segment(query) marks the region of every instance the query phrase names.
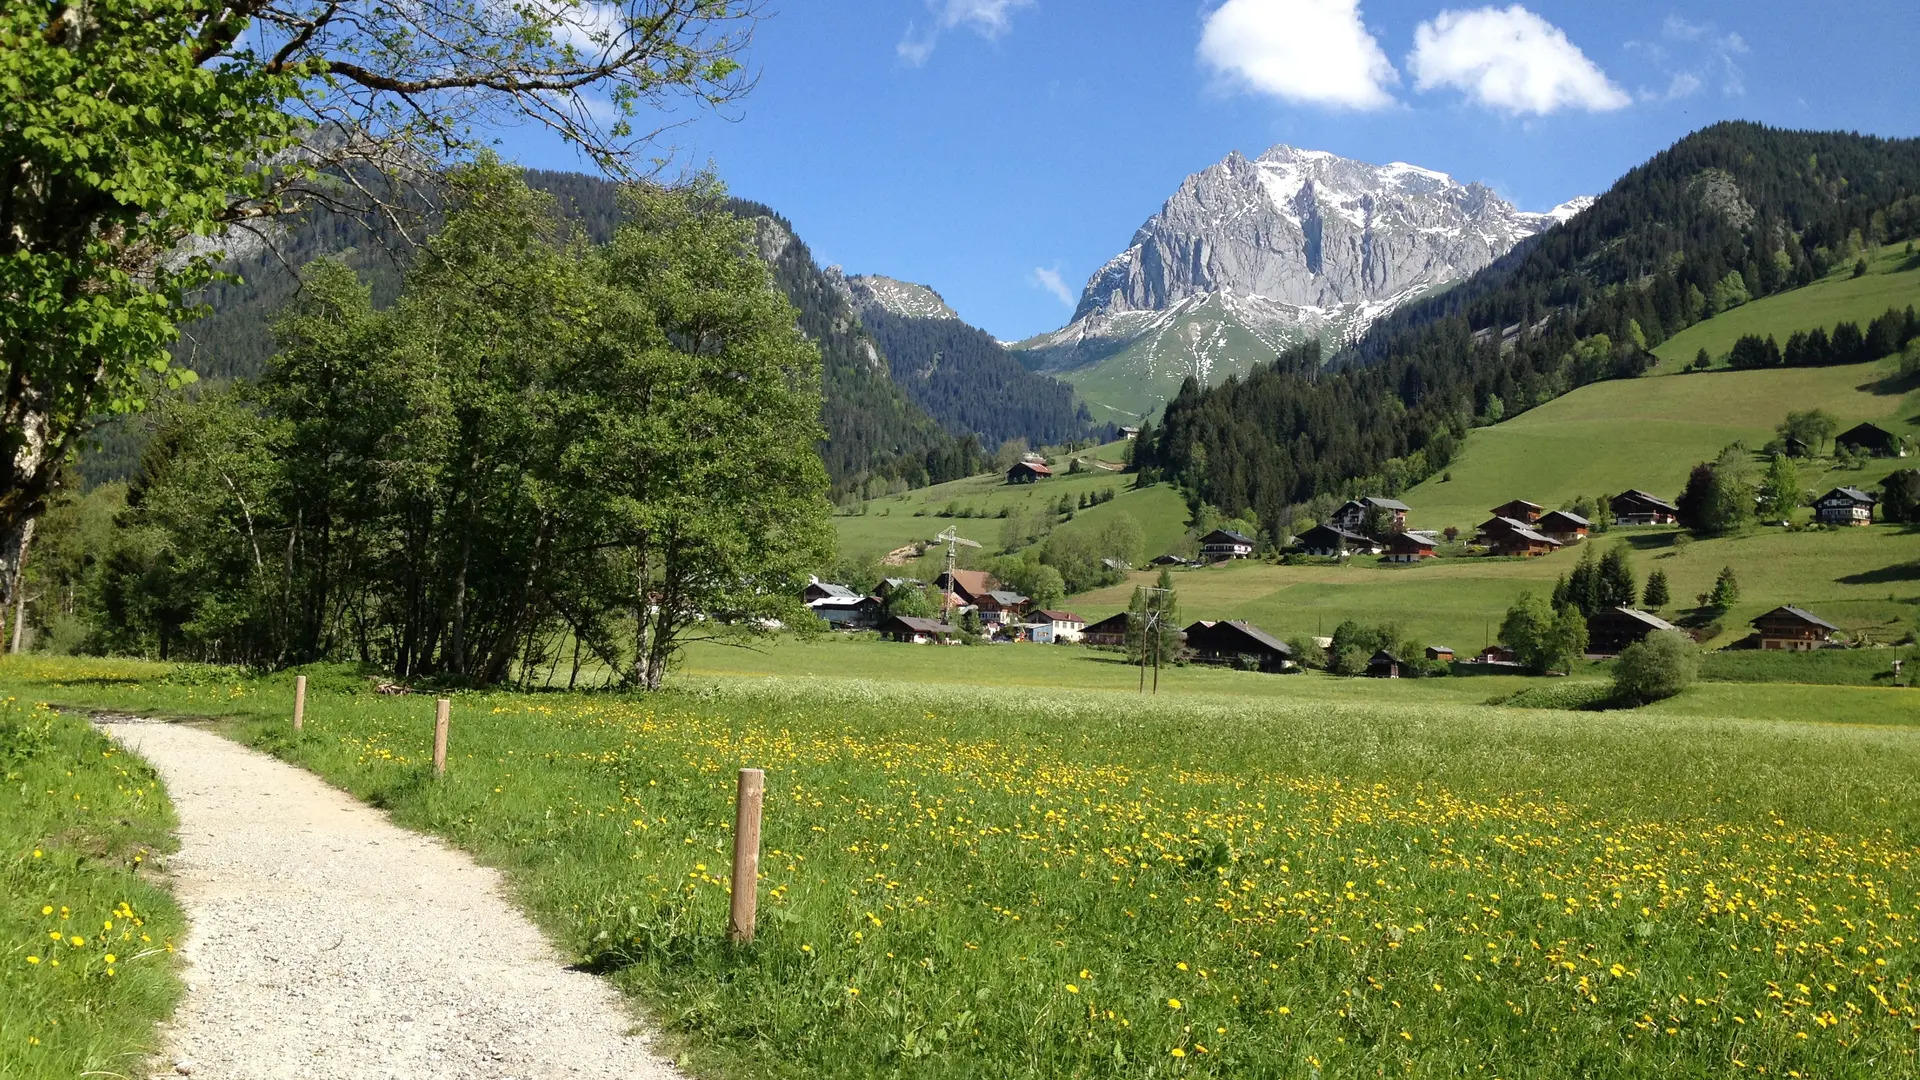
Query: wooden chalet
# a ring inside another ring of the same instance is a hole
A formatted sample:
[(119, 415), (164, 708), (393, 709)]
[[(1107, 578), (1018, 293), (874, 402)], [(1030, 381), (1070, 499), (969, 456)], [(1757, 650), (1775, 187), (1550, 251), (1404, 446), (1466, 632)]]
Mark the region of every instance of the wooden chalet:
[(1809, 651), (1826, 646), (1838, 627), (1802, 609), (1791, 606), (1781, 606), (1752, 620), (1759, 648), (1766, 650), (1791, 651)]
[(1195, 662), (1232, 665), (1242, 657), (1257, 657), (1260, 671), (1275, 672), (1288, 669), (1292, 663), (1292, 651), (1289, 646), (1257, 627), (1243, 621), (1198, 621), (1185, 629), (1185, 646)]
[(1098, 622), (1084, 626), (1079, 637), (1080, 643), (1096, 646), (1125, 646), (1129, 627), (1129, 612), (1122, 611)]
[(1051, 477), (1053, 473), (1049, 466), (1041, 462), (1021, 461), (1012, 466), (1007, 473), (1007, 484), (1030, 484)]
[(1844, 446), (1858, 453), (1865, 453), (1880, 457), (1905, 457), (1905, 449), (1898, 436), (1872, 423), (1862, 423), (1836, 436), (1834, 441), (1836, 446)]
[(1516, 661), (1515, 654), (1510, 647), (1500, 644), (1486, 646), (1478, 656), (1478, 662), (1484, 664), (1507, 665), (1514, 665)]
[(1841, 526), (1868, 525), (1872, 523), (1873, 508), (1877, 501), (1873, 496), (1854, 487), (1838, 487), (1817, 499), (1814, 505), (1816, 521), (1823, 524)]
[(1523, 499), (1517, 499), (1489, 511), (1497, 518), (1510, 518), (1526, 523), (1531, 523), (1539, 519), (1546, 508)]
[(1395, 532), (1387, 538), (1384, 557), (1386, 561), (1398, 563), (1416, 563), (1424, 559), (1436, 557), (1437, 537), (1432, 532), (1416, 531)]
[(1310, 556), (1339, 558), (1351, 554), (1372, 554), (1381, 550), (1374, 540), (1355, 532), (1330, 524), (1317, 526), (1302, 533), (1295, 538), (1295, 544), (1301, 552)]
[(1567, 511), (1557, 510), (1543, 515), (1533, 523), (1533, 530), (1557, 541), (1563, 546), (1577, 543), (1587, 538), (1592, 524), (1585, 518)]
[(1489, 553), (1496, 556), (1534, 557), (1550, 554), (1562, 546), (1561, 542), (1527, 527), (1501, 531), (1489, 537), (1488, 543)]
[(1488, 546), (1498, 537), (1514, 532), (1530, 530), (1532, 523), (1509, 517), (1497, 516), (1475, 527), (1475, 541)]
[(881, 601), (873, 596), (855, 596), (849, 597), (824, 597), (807, 604), (808, 608), (818, 617), (837, 629), (857, 630), (873, 628), (881, 621), (883, 610)]
[(982, 597), (1000, 588), (1000, 583), (990, 574), (984, 571), (956, 569), (953, 573), (951, 585), (944, 571), (936, 577), (934, 586), (943, 595), (951, 593), (963, 606), (978, 606)]
[(1439, 661), (1451, 663), (1455, 660), (1454, 650), (1446, 646), (1428, 646), (1425, 650), (1425, 658), (1431, 661)]
[(809, 604), (828, 598), (843, 599), (858, 598), (859, 594), (847, 586), (821, 581), (813, 577), (803, 591), (802, 598), (803, 602)]
[(974, 602), (983, 622), (997, 625), (1018, 622), (1024, 615), (1030, 602), (1027, 597), (1011, 591), (996, 589), (981, 594)]
[(1140, 428), (1132, 426), (1121, 426), (1118, 430), (1123, 439), (1127, 441), (1132, 441), (1137, 440)]
[(1368, 496), (1349, 501), (1334, 511), (1329, 520), (1332, 525), (1356, 533), (1363, 531), (1370, 512), (1377, 509), (1388, 514), (1389, 531), (1398, 531), (1405, 528), (1407, 516), (1411, 508), (1405, 503), (1389, 498)]
[(1383, 649), (1376, 652), (1368, 661), (1365, 673), (1369, 678), (1400, 678), (1400, 660), (1389, 651)]
[(1654, 615), (1629, 607), (1618, 607), (1597, 612), (1587, 619), (1588, 640), (1587, 653), (1596, 656), (1614, 656), (1656, 631), (1677, 629), (1674, 625)]
[(1609, 502), (1616, 524), (1627, 526), (1652, 525), (1668, 525), (1677, 523), (1677, 508), (1670, 503), (1646, 492), (1635, 489), (1613, 496)]
[(933, 619), (908, 616), (890, 616), (881, 623), (878, 629), (883, 637), (892, 641), (916, 644), (949, 644), (958, 642), (962, 632), (952, 624)]
[(1257, 546), (1254, 539), (1234, 530), (1217, 529), (1201, 537), (1199, 551), (1202, 560), (1209, 561), (1252, 557)]

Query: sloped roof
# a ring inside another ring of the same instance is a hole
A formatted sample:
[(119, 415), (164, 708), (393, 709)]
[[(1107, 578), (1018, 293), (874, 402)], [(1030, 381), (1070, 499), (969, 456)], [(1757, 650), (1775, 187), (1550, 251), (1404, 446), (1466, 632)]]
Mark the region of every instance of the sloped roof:
[(1792, 606), (1781, 606), (1753, 619), (1752, 624), (1756, 625), (1762, 620), (1777, 615), (1784, 614), (1797, 620), (1833, 631), (1839, 631), (1838, 627), (1805, 610)]
[(912, 616), (893, 616), (888, 623), (897, 623), (915, 632), (942, 634), (955, 634), (959, 632), (957, 628), (951, 624), (928, 618)]
[(1403, 533), (1395, 533), (1388, 537), (1388, 546), (1394, 548), (1404, 547), (1427, 548), (1436, 546), (1439, 542), (1433, 533), (1421, 531), (1408, 531)]
[[(999, 583), (987, 571), (956, 569), (953, 573), (953, 584), (959, 589), (976, 596), (992, 591)], [(947, 576), (943, 571), (939, 578), (943, 579)]]
[(1396, 664), (1400, 662), (1398, 657), (1385, 649), (1381, 649), (1374, 654), (1369, 660), (1369, 664)]
[(1249, 623), (1237, 620), (1215, 621), (1202, 620), (1190, 625), (1185, 631), (1191, 636), (1196, 630), (1211, 630), (1217, 633), (1221, 628), (1226, 628), (1284, 657), (1292, 657), (1292, 648), (1265, 631)]
[(1677, 508), (1665, 500), (1639, 489), (1631, 489), (1613, 496), (1613, 500), (1628, 499), (1633, 499), (1654, 504), (1670, 512), (1677, 512)]
[(1211, 543), (1227, 543), (1252, 546), (1256, 543), (1254, 539), (1234, 530), (1224, 529), (1216, 529), (1200, 539), (1200, 544), (1205, 545)]
[(835, 608), (856, 608), (864, 604), (874, 603), (872, 598), (855, 595), (853, 596), (833, 596), (823, 597), (810, 602), (807, 606), (814, 609)]
[(1328, 534), (1322, 539), (1335, 538), (1352, 543), (1371, 544), (1371, 539), (1332, 525), (1323, 524), (1314, 527), (1296, 537), (1296, 541), (1306, 543), (1309, 537), (1314, 537), (1318, 534)]
[(990, 590), (985, 594), (1003, 606), (1013, 606), (1027, 602), (1028, 598), (1017, 593), (1004, 590)]
[(1388, 510), (1399, 511), (1410, 511), (1412, 508), (1403, 502), (1397, 500), (1381, 497), (1367, 496), (1359, 500), (1364, 504)]
[(1862, 439), (1878, 442), (1892, 443), (1897, 439), (1890, 431), (1870, 422), (1864, 422), (1836, 436), (1836, 441), (1858, 441)]
[(1086, 623), (1083, 618), (1072, 612), (1049, 609), (1043, 609), (1032, 613), (1053, 623), (1068, 622)]
[(1499, 511), (1516, 505), (1530, 508), (1534, 510), (1544, 510), (1545, 508), (1540, 504), (1536, 504), (1524, 499), (1515, 499), (1490, 510), (1490, 513), (1495, 513), (1497, 516)]
[(811, 584), (826, 593), (827, 597), (838, 598), (856, 598), (860, 595), (845, 585), (816, 581)]
[(1530, 523), (1506, 516), (1496, 516), (1478, 526), (1478, 531), (1485, 532), (1493, 528), (1498, 527), (1514, 530), (1527, 530), (1532, 527)]
[(1085, 632), (1108, 633), (1124, 631), (1127, 626), (1129, 612), (1123, 611), (1109, 616), (1097, 622), (1088, 624), (1084, 628)]
[(1009, 472), (1024, 468), (1042, 475), (1052, 475), (1052, 469), (1042, 462), (1028, 461), (1022, 461), (1010, 468)]
[(1565, 510), (1555, 510), (1543, 515), (1535, 524), (1536, 527), (1547, 524), (1550, 520), (1567, 522), (1577, 527), (1586, 528), (1591, 527), (1591, 522), (1583, 517)]
[(1836, 488), (1821, 496), (1819, 501), (1824, 501), (1837, 495), (1855, 502), (1871, 505), (1877, 504), (1877, 498), (1859, 489), (1849, 486), (1843, 486)]
[(1528, 526), (1519, 526), (1511, 530), (1511, 535), (1517, 538), (1545, 543), (1557, 547), (1561, 546), (1560, 542), (1538, 532)]
[(1640, 623), (1648, 627), (1652, 630), (1677, 630), (1674, 625), (1650, 613), (1626, 606), (1621, 606), (1610, 609), (1602, 614), (1608, 614), (1617, 615)]

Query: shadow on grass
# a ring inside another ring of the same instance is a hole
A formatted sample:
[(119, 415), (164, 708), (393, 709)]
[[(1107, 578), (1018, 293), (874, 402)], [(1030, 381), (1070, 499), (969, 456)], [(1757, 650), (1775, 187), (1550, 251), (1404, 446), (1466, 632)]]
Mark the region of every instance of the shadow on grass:
[(1920, 581), (1920, 559), (1842, 576), (1835, 579), (1839, 583), (1853, 585), (1868, 585)]

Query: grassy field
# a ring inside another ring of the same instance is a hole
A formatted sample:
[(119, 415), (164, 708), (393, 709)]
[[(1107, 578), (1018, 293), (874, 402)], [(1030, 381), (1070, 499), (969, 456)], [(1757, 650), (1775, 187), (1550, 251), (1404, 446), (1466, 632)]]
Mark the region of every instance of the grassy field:
[[(1478, 652), (1497, 631), (1507, 609), (1522, 591), (1549, 592), (1559, 576), (1570, 571), (1584, 554), (1578, 547), (1534, 560), (1444, 558), (1409, 567), (1375, 565), (1372, 559), (1357, 559), (1343, 566), (1288, 566), (1249, 561), (1173, 573), (1183, 619), (1245, 619), (1287, 640), (1299, 635), (1325, 635), (1349, 617), (1364, 623), (1394, 622), (1426, 644), (1449, 645), (1462, 655)], [(1722, 646), (1747, 633), (1747, 619), (1787, 602), (1809, 608), (1842, 628), (1893, 641), (1903, 636), (1920, 614), (1920, 531), (1878, 524), (1869, 528), (1816, 532), (1761, 528), (1745, 536), (1696, 540), (1676, 546), (1679, 531), (1670, 527), (1619, 529), (1587, 541), (1599, 549), (1624, 544), (1638, 581), (1657, 569), (1666, 573), (1676, 605), (1662, 610), (1669, 618), (1710, 588), (1723, 567), (1734, 567), (1742, 596), (1721, 621), (1726, 632), (1716, 643)], [(1074, 598), (1076, 610), (1093, 619), (1125, 608), (1134, 584), (1147, 583), (1152, 575), (1140, 573), (1129, 583)]]
[[(1011, 485), (999, 474), (985, 474), (865, 502), (860, 512), (834, 518), (840, 556), (867, 559), (918, 541), (926, 541), (950, 525), (995, 553), (1001, 550), (1007, 521), (997, 516), (1003, 511), (1026, 516), (1066, 496), (1077, 504), (1081, 496), (1113, 490), (1114, 500), (1076, 513), (1071, 521), (1058, 525), (1055, 531), (1098, 530), (1119, 513), (1131, 514), (1142, 527), (1147, 557), (1167, 551), (1185, 532), (1187, 512), (1184, 501), (1170, 485), (1134, 491), (1130, 475), (1100, 470), (1074, 475), (1066, 474), (1063, 456), (1056, 476), (1032, 485)], [(1124, 461), (1125, 443), (1113, 443), (1082, 453), (1109, 462)], [(937, 558), (909, 565), (908, 573), (938, 574)], [(935, 516), (948, 508), (970, 512), (972, 516), (950, 518)]]
[[(1909, 435), (1920, 430), (1911, 422), (1920, 412), (1920, 390), (1894, 384), (1895, 360), (1873, 364), (1826, 368), (1660, 375), (1588, 385), (1495, 426), (1474, 430), (1450, 468), (1400, 496), (1415, 509), (1410, 519), (1416, 527), (1438, 529), (1451, 525), (1469, 531), (1487, 518), (1489, 508), (1520, 497), (1554, 508), (1580, 495), (1595, 497), (1637, 487), (1670, 500), (1678, 495), (1693, 464), (1714, 459), (1724, 447), (1739, 439), (1758, 450), (1789, 411), (1820, 407), (1839, 418), (1842, 430), (1867, 419)], [(1828, 473), (1816, 466), (1802, 466), (1802, 485), (1822, 490), (1843, 483), (1872, 487), (1901, 462), (1882, 458), (1862, 470)]]
[(0, 712), (0, 895), (0, 1075), (14, 1080), (133, 1075), (154, 1047), (153, 1027), (169, 1013), (181, 989), (172, 961), (173, 942), (185, 931), (183, 917), (152, 871), (152, 863), (174, 847), (172, 811), (157, 777), (142, 760), (120, 751), (83, 722), (6, 696)]
[[(427, 778), (431, 702), (316, 689), (304, 737), (290, 735), (285, 678), (211, 685), (156, 664), (6, 662), (0, 682), (54, 700), (235, 717), (231, 731), (506, 869), (518, 895), (576, 958), (649, 1004), (696, 1075), (709, 1077), (1642, 1076), (1914, 1076), (1920, 877), (1920, 730), (1652, 716), (1167, 695), (1158, 701), (1022, 690), (808, 679), (704, 680), (654, 697), (463, 695), (456, 700), (450, 777)], [(732, 773), (747, 764), (769, 771), (760, 939), (748, 949), (723, 942)]]
[(1782, 346), (1792, 332), (1822, 327), (1830, 331), (1840, 321), (1854, 321), (1862, 327), (1891, 307), (1900, 309), (1920, 303), (1920, 262), (1900, 248), (1889, 248), (1871, 261), (1869, 274), (1853, 279), (1851, 265), (1837, 269), (1827, 278), (1796, 290), (1756, 300), (1683, 330), (1652, 351), (1674, 368), (1691, 362), (1703, 346), (1717, 362), (1730, 350), (1737, 338), (1745, 334), (1774, 335)]

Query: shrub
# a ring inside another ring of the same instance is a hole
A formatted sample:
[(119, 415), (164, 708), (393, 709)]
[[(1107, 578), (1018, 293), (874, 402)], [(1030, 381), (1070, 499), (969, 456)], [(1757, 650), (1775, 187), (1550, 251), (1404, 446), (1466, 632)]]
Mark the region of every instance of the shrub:
[(1353, 676), (1364, 673), (1370, 654), (1358, 647), (1348, 647), (1334, 656), (1330, 669), (1336, 674)]
[(1605, 708), (1614, 698), (1614, 690), (1608, 684), (1599, 682), (1563, 680), (1546, 685), (1531, 687), (1504, 699), (1497, 699), (1491, 703), (1517, 708), (1586, 711)]
[(1615, 665), (1614, 676), (1614, 695), (1624, 703), (1645, 704), (1677, 695), (1697, 678), (1700, 664), (1698, 649), (1690, 638), (1678, 631), (1656, 631), (1623, 651)]

